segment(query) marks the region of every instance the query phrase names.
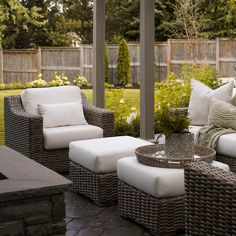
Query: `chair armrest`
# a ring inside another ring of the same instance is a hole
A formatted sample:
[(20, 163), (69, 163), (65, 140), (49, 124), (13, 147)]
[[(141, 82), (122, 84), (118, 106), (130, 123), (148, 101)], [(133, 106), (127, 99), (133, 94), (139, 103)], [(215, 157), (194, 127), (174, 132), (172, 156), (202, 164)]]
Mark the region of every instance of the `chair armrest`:
[(29, 115), (24, 109), (22, 105), (20, 95), (15, 95), (13, 96), (9, 96), (4, 98), (4, 111), (5, 133), (5, 144), (11, 148), (29, 157), (32, 151), (38, 151), (43, 148), (43, 121), (42, 117), (38, 116)]
[(235, 235), (231, 229), (231, 225), (235, 225), (236, 206), (235, 202), (236, 196), (236, 175), (232, 172), (227, 172), (217, 167), (214, 167), (205, 162), (198, 162), (196, 163), (192, 163), (185, 166), (185, 192), (186, 190), (185, 199), (185, 231), (186, 235), (218, 235), (218, 232), (225, 232), (225, 226), (229, 224), (229, 231), (227, 231), (229, 235)]
[(114, 136), (114, 113), (111, 111), (93, 106), (91, 103), (89, 103), (84, 93), (81, 93), (83, 106), (84, 114), (86, 119), (89, 124), (97, 126), (103, 129), (103, 136), (105, 137)]
[(216, 183), (221, 184), (226, 187), (226, 185), (234, 185), (236, 188), (236, 174), (232, 172), (227, 172), (222, 169), (218, 168), (220, 167), (215, 167), (207, 163), (202, 161), (203, 162), (196, 162), (189, 164), (185, 165), (184, 169), (185, 173), (185, 182), (187, 183), (190, 179), (194, 180), (195, 184), (198, 182), (200, 182), (197, 184), (202, 185), (207, 184), (209, 187), (209, 184), (215, 185)]

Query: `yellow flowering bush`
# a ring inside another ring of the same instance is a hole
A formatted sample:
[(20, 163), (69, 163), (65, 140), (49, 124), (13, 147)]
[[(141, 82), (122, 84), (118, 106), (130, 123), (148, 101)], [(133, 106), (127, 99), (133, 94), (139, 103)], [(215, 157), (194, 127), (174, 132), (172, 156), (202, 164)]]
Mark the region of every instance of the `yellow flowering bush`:
[(69, 80), (67, 79), (69, 78), (62, 73), (62, 74), (55, 73), (54, 79), (48, 82), (48, 85), (52, 87), (59, 86), (66, 86), (71, 84)]
[(41, 87), (45, 87), (49, 85), (47, 83), (44, 79), (43, 81), (43, 77), (41, 73), (39, 73), (33, 81), (26, 84), (26, 87), (35, 88)]
[(88, 80), (84, 77), (79, 75), (78, 74), (74, 80), (73, 79), (73, 84), (81, 88), (85, 88), (84, 87), (88, 88), (92, 86), (92, 84), (88, 82)]

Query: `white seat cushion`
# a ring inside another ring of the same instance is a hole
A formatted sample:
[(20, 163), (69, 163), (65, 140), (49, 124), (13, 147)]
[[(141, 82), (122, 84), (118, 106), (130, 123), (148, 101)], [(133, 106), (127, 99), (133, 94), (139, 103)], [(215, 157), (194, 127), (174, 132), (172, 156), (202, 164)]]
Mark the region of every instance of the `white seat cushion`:
[(231, 157), (236, 158), (236, 133), (230, 133), (232, 134), (227, 134), (223, 135), (219, 138), (216, 150), (217, 153), (227, 156)]
[[(136, 157), (127, 157), (117, 161), (117, 170), (118, 178), (126, 183), (151, 195), (157, 197), (167, 197), (181, 195), (185, 193), (184, 184), (184, 169), (173, 169), (153, 167), (148, 166), (141, 164), (137, 161)], [(229, 171), (229, 165), (215, 161), (213, 161), (212, 165), (220, 168), (226, 171)]]
[(121, 136), (119, 137), (111, 137), (102, 139), (98, 139), (82, 141), (74, 142), (70, 143), (69, 150), (69, 156), (70, 160), (85, 167), (90, 170), (96, 173), (101, 173), (112, 172), (116, 171), (117, 163), (118, 159), (132, 155), (135, 155), (135, 149), (141, 146), (152, 144), (151, 143), (140, 139), (127, 136)]
[(23, 106), (27, 113), (34, 115), (39, 115), (38, 106), (38, 104), (53, 104), (64, 103), (81, 102), (81, 95), (80, 88), (76, 86), (60, 86), (62, 87), (42, 88), (32, 88), (26, 89), (22, 92), (21, 97), (22, 102)]
[(70, 142), (78, 140), (92, 139), (97, 138), (102, 138), (103, 136), (103, 131), (100, 127), (89, 125), (78, 125), (76, 126), (66, 126), (62, 127), (46, 128), (43, 129), (44, 139), (44, 143), (45, 149), (49, 149), (47, 150), (53, 149), (68, 148)]

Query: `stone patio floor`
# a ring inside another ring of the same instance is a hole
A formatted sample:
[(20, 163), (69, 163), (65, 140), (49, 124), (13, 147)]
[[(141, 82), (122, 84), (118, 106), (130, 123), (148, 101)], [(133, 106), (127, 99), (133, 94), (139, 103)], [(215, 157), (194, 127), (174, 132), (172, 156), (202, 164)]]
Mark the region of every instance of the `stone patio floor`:
[[(67, 192), (65, 198), (66, 206), (66, 210), (67, 236), (151, 236), (148, 230), (133, 222), (123, 218), (120, 216), (116, 205), (108, 207), (99, 207), (94, 204), (88, 199), (80, 195), (76, 194), (72, 192)], [(184, 232), (178, 234), (178, 236), (184, 236)]]

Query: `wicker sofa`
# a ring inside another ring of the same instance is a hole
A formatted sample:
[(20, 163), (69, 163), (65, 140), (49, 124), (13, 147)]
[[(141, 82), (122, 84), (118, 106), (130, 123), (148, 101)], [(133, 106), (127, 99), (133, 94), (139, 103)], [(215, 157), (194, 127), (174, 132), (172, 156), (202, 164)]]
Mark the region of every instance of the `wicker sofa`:
[(214, 167), (204, 162), (197, 162), (185, 166), (185, 189), (186, 193), (185, 196), (185, 228), (187, 236), (199, 236), (212, 235), (210, 236), (236, 235), (236, 201), (235, 203), (236, 195), (236, 177), (235, 173), (224, 171), (216, 167)]
[[(59, 172), (67, 172), (69, 168), (68, 148), (49, 150), (45, 149), (44, 144), (43, 121), (42, 116), (31, 115), (25, 111), (22, 102), (20, 95), (15, 95), (13, 96), (9, 96), (4, 98), (4, 109), (5, 131), (5, 145), (32, 159), (53, 170)], [(114, 136), (114, 116), (113, 112), (100, 108), (98, 108), (90, 104), (86, 98), (85, 94), (81, 92), (81, 96), (83, 108), (84, 115), (88, 124), (92, 125), (97, 126), (103, 129), (103, 137)]]

